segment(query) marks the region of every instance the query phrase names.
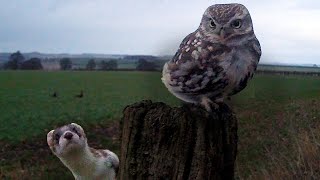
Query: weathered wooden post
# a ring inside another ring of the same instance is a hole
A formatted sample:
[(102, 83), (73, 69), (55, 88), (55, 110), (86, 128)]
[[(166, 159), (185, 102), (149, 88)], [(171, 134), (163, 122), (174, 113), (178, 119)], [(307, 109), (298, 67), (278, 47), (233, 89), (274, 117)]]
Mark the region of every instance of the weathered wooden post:
[(224, 104), (210, 114), (201, 108), (193, 105), (187, 105), (177, 108), (173, 108), (163, 103), (154, 103), (150, 101), (144, 101), (125, 107), (121, 124), (122, 131), (121, 138), (120, 170), (117, 178), (121, 180), (142, 179), (178, 179), (184, 180), (188, 179), (192, 180), (215, 179), (234, 179), (234, 166), (237, 150), (237, 120), (228, 106)]

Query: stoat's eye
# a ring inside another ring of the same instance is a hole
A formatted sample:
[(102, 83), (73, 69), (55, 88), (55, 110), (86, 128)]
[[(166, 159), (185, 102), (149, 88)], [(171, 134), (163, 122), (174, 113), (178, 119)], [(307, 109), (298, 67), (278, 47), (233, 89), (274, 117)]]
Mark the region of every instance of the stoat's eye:
[(60, 135), (59, 134), (55, 134), (55, 140), (58, 141), (59, 141), (60, 137)]
[(76, 127), (72, 127), (72, 129), (71, 130), (75, 133), (80, 137), (81, 137), (81, 135), (77, 129)]

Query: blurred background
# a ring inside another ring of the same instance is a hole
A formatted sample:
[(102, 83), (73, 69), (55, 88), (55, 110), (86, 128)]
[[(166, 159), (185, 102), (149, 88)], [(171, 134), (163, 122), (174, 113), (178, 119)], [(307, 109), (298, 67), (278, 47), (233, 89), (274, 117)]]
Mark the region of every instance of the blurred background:
[(67, 1), (57, 0), (0, 0), (0, 152), (0, 179), (73, 179), (72, 175), (50, 151), (46, 143), (46, 135), (50, 130), (67, 123), (75, 122), (83, 126), (88, 136), (89, 145), (96, 148), (107, 148), (119, 154), (119, 123), (124, 106), (145, 99), (164, 102), (174, 106), (180, 105), (180, 101), (169, 93), (161, 82), (161, 70), (164, 63), (172, 58), (183, 38), (198, 28), (203, 13), (208, 6), (218, 3), (240, 3), (246, 6), (251, 14), (256, 35), (260, 42), (263, 54), (255, 76), (246, 89), (232, 98), (229, 103), (233, 108), (239, 120), (239, 147), (236, 166), (237, 179), (302, 179), (320, 179), (320, 130), (320, 53), (318, 49), (320, 45), (320, 2), (309, 0), (271, 0), (264, 2), (249, 0), (230, 1), (216, 0), (185, 1), (179, 0), (136, 1), (71, 0)]

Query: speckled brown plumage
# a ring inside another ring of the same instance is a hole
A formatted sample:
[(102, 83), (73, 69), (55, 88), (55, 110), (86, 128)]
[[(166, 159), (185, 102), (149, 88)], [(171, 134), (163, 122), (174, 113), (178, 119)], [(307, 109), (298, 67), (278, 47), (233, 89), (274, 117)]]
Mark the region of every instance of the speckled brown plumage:
[(217, 4), (209, 7), (205, 12), (202, 18), (199, 28), (194, 32), (185, 37), (176, 53), (172, 59), (164, 65), (162, 81), (171, 93), (182, 100), (186, 102), (201, 104), (208, 110), (211, 110), (211, 105), (223, 100), (223, 99), (241, 91), (246, 87), (247, 83), (252, 77), (259, 61), (261, 55), (261, 51), (259, 42), (255, 36), (253, 29), (251, 17), (246, 7), (240, 4)]

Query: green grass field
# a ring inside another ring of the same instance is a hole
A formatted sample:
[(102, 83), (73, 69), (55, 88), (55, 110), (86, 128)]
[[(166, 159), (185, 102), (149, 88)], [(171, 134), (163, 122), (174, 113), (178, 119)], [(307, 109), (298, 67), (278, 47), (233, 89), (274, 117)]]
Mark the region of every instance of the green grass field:
[[(12, 72), (0, 72), (0, 81), (1, 85), (0, 90), (0, 123), (6, 125), (0, 127), (0, 140), (17, 141), (28, 137), (41, 135), (44, 130), (52, 127), (57, 124), (66, 123), (72, 121), (88, 124), (109, 120), (119, 119), (123, 108), (127, 105), (143, 99), (152, 99), (156, 101), (164, 101), (173, 104), (178, 102), (174, 97), (173, 99), (160, 82), (160, 74), (150, 72), (49, 72)], [(73, 96), (80, 93), (82, 89), (85, 97), (80, 99)], [(58, 94), (58, 98), (49, 97), (55, 90)]]
[[(93, 129), (102, 124), (108, 125), (120, 120), (124, 106), (145, 99), (164, 102), (174, 106), (179, 105), (180, 101), (170, 94), (161, 83), (161, 74), (157, 72), (54, 72), (32, 71), (0, 71), (0, 144), (10, 144), (8, 148), (18, 147), (23, 143), (33, 143), (33, 141), (40, 141), (42, 150), (46, 152), (42, 160), (32, 164), (24, 158), (33, 157), (33, 151), (21, 152), (25, 155), (19, 158), (11, 154), (18, 163), (12, 164), (9, 159), (0, 161), (0, 177), (15, 177), (16, 172), (24, 171), (21, 175), (37, 177), (53, 177), (57, 174), (70, 177), (70, 173), (64, 168), (60, 162), (47, 151), (45, 144), (45, 137), (47, 132), (54, 127), (67, 123), (76, 122), (82, 125), (87, 129)], [(313, 130), (320, 126), (320, 79), (316, 77), (261, 75), (256, 75), (246, 89), (234, 97), (230, 103), (239, 119), (239, 151), (237, 159), (237, 177), (242, 178), (280, 177), (282, 173), (274, 174), (277, 164), (286, 169), (280, 171), (293, 174), (299, 167), (289, 163), (301, 160), (302, 154), (297, 151), (300, 137), (311, 137), (310, 132), (317, 132)], [(320, 139), (320, 134), (318, 131), (319, 139), (316, 133), (310, 141), (312, 148)], [(112, 144), (110, 139), (102, 143), (116, 149), (114, 151), (119, 152), (117, 144)], [(84, 97), (80, 99), (73, 97), (83, 89)], [(58, 98), (49, 97), (54, 91), (58, 92)], [(97, 134), (92, 133), (88, 135), (94, 139)], [(54, 175), (51, 171), (57, 172)], [(97, 133), (101, 131), (91, 131)]]

